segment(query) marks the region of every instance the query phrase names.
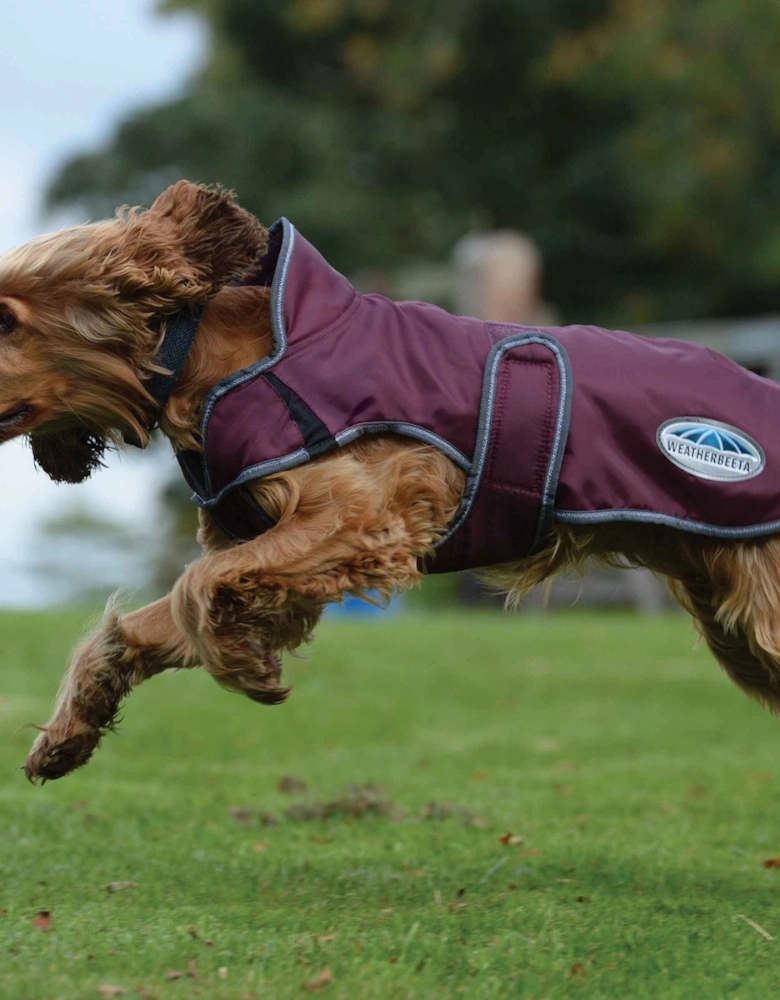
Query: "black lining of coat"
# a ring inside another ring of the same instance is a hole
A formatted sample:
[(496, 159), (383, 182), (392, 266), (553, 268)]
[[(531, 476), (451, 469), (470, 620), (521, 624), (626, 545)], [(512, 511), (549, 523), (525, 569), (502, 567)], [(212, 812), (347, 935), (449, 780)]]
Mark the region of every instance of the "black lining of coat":
[(270, 372), (266, 372), (261, 376), (274, 390), (284, 403), (301, 434), (305, 448), (311, 459), (338, 447), (336, 440), (326, 426), (297, 393), (274, 374)]

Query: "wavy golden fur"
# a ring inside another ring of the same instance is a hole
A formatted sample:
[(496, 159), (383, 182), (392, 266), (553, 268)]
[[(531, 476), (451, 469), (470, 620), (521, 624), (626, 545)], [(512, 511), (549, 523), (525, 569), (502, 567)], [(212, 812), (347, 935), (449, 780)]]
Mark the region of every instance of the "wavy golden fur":
[[(130, 436), (144, 444), (155, 418), (175, 449), (199, 448), (199, 410), (208, 389), (220, 379), (268, 354), (272, 345), (267, 288), (229, 284), (263, 254), (267, 232), (225, 192), (182, 182), (166, 190), (147, 211), (121, 209), (114, 220), (74, 228), (36, 239), (0, 258), (0, 441), (28, 434), (36, 461), (54, 480), (81, 481), (99, 464), (103, 449)], [(465, 475), (437, 449), (389, 435), (361, 439), (337, 452), (254, 484), (255, 496), (279, 523), (252, 542), (234, 545), (205, 512), (199, 535), (205, 555), (185, 569), (169, 596), (125, 616), (111, 604), (100, 627), (75, 652), (52, 717), (38, 737), (25, 767), (29, 778), (57, 778), (86, 763), (104, 733), (113, 727), (121, 701), (135, 685), (165, 669), (204, 666), (220, 684), (269, 705), (285, 699), (279, 656), (307, 641), (327, 602), (372, 590), (385, 597), (418, 583), (424, 561), (458, 509)], [(604, 564), (644, 566), (666, 579), (673, 594), (694, 618), (715, 657), (745, 692), (775, 710), (780, 709), (780, 537), (727, 543), (643, 523), (578, 528), (557, 524), (537, 555), (484, 571), (487, 582), (508, 592), (510, 606), (537, 584), (593, 558)], [(203, 320), (182, 376), (161, 416), (145, 388), (169, 317), (187, 305), (205, 306)]]

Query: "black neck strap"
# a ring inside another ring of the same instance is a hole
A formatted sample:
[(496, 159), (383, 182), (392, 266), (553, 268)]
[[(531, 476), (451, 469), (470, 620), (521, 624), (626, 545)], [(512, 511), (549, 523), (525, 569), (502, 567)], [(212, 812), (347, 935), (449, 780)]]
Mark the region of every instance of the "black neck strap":
[[(157, 414), (146, 429), (150, 432), (157, 427), (172, 392), (180, 377), (199, 328), (205, 306), (189, 306), (168, 319), (162, 344), (154, 360), (155, 366), (164, 369), (166, 373), (154, 373), (144, 385), (157, 405)], [(277, 222), (269, 232), (269, 245), (242, 278), (237, 277), (229, 284), (254, 285), (270, 285), (273, 277), (273, 270), (282, 240), (283, 232), (281, 224)], [(141, 447), (140, 442), (134, 439), (132, 435), (125, 435), (126, 443)]]
[[(164, 369), (164, 372), (155, 372), (144, 386), (157, 404), (157, 413), (147, 430), (153, 430), (158, 424), (172, 392), (180, 377), (198, 331), (204, 308), (200, 306), (193, 306), (185, 309), (168, 319), (162, 344), (154, 360), (155, 366)], [(132, 437), (126, 437), (127, 443), (140, 446)]]
[(180, 377), (198, 330), (204, 309), (199, 306), (186, 309), (168, 319), (162, 344), (154, 360), (155, 367), (165, 369), (165, 373), (159, 372), (153, 374), (146, 384), (146, 389), (155, 400), (161, 413), (164, 409), (173, 390)]

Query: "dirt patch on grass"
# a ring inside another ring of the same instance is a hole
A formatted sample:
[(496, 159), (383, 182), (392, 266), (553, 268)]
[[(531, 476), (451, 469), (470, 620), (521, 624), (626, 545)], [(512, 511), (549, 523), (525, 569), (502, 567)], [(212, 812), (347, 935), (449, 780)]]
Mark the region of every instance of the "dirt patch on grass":
[[(383, 788), (372, 783), (360, 784), (348, 785), (343, 792), (331, 799), (306, 798), (292, 804), (280, 815), (245, 806), (232, 807), (228, 812), (236, 821), (245, 825), (275, 826), (282, 822), (303, 823), (337, 819), (345, 820), (357, 820), (367, 818), (379, 818), (394, 822), (444, 821), (452, 819), (464, 826), (485, 829), (490, 825), (487, 820), (470, 809), (448, 801), (431, 801), (416, 814), (404, 809), (389, 797)], [(279, 784), (276, 790), (283, 790)]]

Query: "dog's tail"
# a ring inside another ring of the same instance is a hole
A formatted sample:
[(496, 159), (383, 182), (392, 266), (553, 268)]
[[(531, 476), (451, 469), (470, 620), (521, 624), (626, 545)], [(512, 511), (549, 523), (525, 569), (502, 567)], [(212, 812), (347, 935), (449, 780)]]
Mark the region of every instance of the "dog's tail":
[[(721, 588), (723, 569), (735, 569), (726, 565), (711, 568), (713, 575), (693, 575), (680, 579), (667, 579), (671, 592), (696, 621), (698, 629), (712, 653), (734, 682), (750, 697), (758, 701), (776, 713), (780, 713), (780, 593), (771, 595), (776, 571), (777, 564), (768, 567), (771, 578), (744, 577), (744, 565), (739, 574), (729, 573), (731, 586), (727, 589)], [(731, 563), (736, 551), (725, 552), (721, 549), (721, 563)]]

